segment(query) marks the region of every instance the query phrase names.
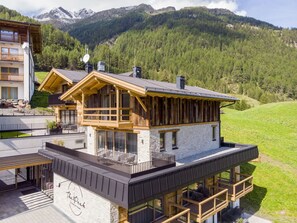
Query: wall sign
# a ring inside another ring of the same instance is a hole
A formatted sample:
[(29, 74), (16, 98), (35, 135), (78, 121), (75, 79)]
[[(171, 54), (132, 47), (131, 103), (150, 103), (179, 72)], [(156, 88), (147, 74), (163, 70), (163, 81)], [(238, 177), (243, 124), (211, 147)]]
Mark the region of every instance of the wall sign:
[(67, 199), (69, 203), (69, 206), (73, 214), (77, 216), (80, 216), (85, 208), (85, 202), (83, 198), (83, 194), (80, 186), (72, 182), (70, 182), (68, 186), (68, 191), (66, 191)]

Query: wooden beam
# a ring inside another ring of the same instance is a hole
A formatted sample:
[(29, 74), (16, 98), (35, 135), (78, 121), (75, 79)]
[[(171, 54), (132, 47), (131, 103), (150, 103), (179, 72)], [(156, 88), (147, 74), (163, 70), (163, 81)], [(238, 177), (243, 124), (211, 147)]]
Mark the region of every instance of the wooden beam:
[(119, 105), (120, 101), (120, 97), (119, 90), (116, 86), (115, 89), (116, 87), (116, 109), (117, 107), (116, 112), (116, 118), (117, 122), (121, 121), (119, 120), (120, 116)]

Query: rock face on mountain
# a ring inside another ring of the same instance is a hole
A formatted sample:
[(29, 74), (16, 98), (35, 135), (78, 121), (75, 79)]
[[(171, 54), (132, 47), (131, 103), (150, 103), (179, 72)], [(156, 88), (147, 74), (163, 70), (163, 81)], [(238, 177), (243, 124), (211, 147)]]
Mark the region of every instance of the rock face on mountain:
[(141, 5), (126, 7), (116, 8), (95, 12), (93, 10), (84, 8), (78, 11), (69, 11), (61, 7), (55, 8), (48, 12), (32, 17), (42, 23), (52, 24), (56, 27), (65, 30), (70, 30), (74, 28), (101, 21), (108, 21), (114, 19), (123, 17), (131, 13), (143, 13), (147, 14), (152, 15), (175, 11), (175, 7), (169, 7), (161, 9), (155, 10), (152, 6), (145, 4), (139, 4)]
[(33, 16), (33, 18), (43, 23), (49, 23), (54, 25), (59, 28), (61, 28), (66, 25), (75, 23), (80, 20), (87, 18), (95, 14), (94, 10), (84, 8), (79, 10), (80, 11), (69, 11), (61, 7), (60, 7), (53, 9), (48, 12), (39, 15)]

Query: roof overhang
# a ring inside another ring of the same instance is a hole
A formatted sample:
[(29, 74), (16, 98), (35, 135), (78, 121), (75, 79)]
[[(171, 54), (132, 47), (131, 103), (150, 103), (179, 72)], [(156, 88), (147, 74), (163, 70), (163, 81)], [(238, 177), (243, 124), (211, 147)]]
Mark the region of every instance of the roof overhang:
[(48, 158), (37, 153), (32, 154), (18, 155), (14, 156), (2, 157), (0, 159), (0, 171), (12, 169), (22, 168), (31, 166), (35, 166), (44, 164), (48, 164), (52, 163), (52, 160)]
[(72, 85), (74, 84), (72, 80), (71, 80), (65, 76), (60, 72), (54, 68), (46, 75), (46, 76), (44, 80), (42, 82), (38, 88), (39, 91), (46, 91), (51, 93), (54, 92), (55, 89), (61, 85), (59, 84), (63, 81), (65, 81), (68, 83), (66, 84)]
[(42, 49), (42, 43), (41, 26), (40, 24), (24, 22), (21, 22), (9, 20), (0, 19), (0, 27), (4, 27), (12, 29), (18, 30), (22, 38), (22, 39), (26, 39), (27, 31), (27, 30), (30, 32), (32, 40), (33, 46), (33, 52), (36, 53), (41, 53)]
[(209, 94), (204, 94), (192, 93), (181, 91), (170, 91), (158, 88), (146, 88), (135, 85), (120, 79), (118, 79), (102, 72), (93, 71), (73, 87), (62, 95), (60, 98), (62, 100), (70, 100), (82, 98), (77, 96), (83, 93), (86, 95), (94, 94), (101, 88), (108, 84), (116, 86), (121, 89), (127, 90), (131, 95), (137, 95), (142, 97), (147, 96), (170, 97), (194, 99), (208, 100), (234, 102), (238, 100), (237, 98), (228, 95), (224, 96), (216, 96)]
[(73, 96), (75, 99), (75, 96), (82, 93), (87, 94), (92, 94), (96, 93), (96, 92), (107, 84), (116, 86), (120, 88), (128, 91), (132, 93), (130, 94), (135, 94), (141, 96), (145, 96), (146, 94), (145, 89), (118, 79), (109, 76), (101, 72), (94, 71), (89, 74), (73, 87), (63, 94), (60, 98), (62, 100), (73, 100)]
[(218, 154), (201, 160), (178, 166), (165, 169), (155, 172), (135, 177), (131, 177), (101, 168), (94, 162), (98, 157), (94, 156), (91, 162), (89, 158), (85, 161), (84, 157), (91, 155), (69, 149), (69, 153), (64, 153), (60, 150), (54, 151), (50, 149), (43, 150), (39, 150), (40, 153), (53, 158), (53, 171), (58, 174), (99, 195), (127, 209), (131, 208), (165, 194), (170, 193), (196, 182), (252, 160), (258, 157), (258, 150), (257, 146), (249, 145), (226, 144), (222, 146), (236, 147), (240, 148), (223, 154)]

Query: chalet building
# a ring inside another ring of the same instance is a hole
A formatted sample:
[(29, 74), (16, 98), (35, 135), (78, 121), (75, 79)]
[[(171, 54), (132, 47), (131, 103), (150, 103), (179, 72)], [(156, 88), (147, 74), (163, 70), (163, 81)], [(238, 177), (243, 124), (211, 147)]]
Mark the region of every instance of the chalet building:
[(87, 72), (83, 71), (73, 71), (53, 68), (47, 75), (43, 81), (40, 85), (38, 89), (40, 91), (45, 91), (51, 94), (48, 99), (49, 106), (54, 108), (55, 113), (56, 117), (56, 121), (65, 125), (77, 125), (77, 109), (76, 102), (72, 100), (62, 101), (59, 98), (60, 96), (72, 87), (87, 75)]
[(1, 50), (0, 59), (0, 99), (23, 99), (29, 102), (34, 92), (34, 87), (35, 79), (34, 68), (33, 53), (41, 53), (41, 32), (40, 25), (36, 24), (4, 20), (0, 20), (0, 46)]
[[(236, 98), (223, 94), (197, 87), (185, 86), (185, 77), (177, 76), (176, 84), (145, 79), (141, 77), (141, 68), (135, 67), (133, 73), (113, 74), (102, 71), (93, 71), (61, 95), (59, 99), (66, 102), (71, 101), (76, 104), (79, 125), (86, 126), (86, 153), (47, 143), (45, 148), (38, 153), (52, 161), (51, 167), (42, 169), (42, 188), (47, 191), (52, 184), (55, 206), (76, 222), (118, 222), (122, 223), (169, 222), (219, 222), (221, 213), (225, 208), (240, 206), (239, 200), (253, 189), (253, 177), (241, 174), (239, 166), (258, 157), (258, 146), (227, 143), (222, 140), (221, 133), (220, 108), (222, 102), (235, 102)], [(62, 93), (64, 89), (58, 89), (58, 82), (72, 85), (70, 77), (61, 70), (53, 70), (40, 87), (54, 93)]]

